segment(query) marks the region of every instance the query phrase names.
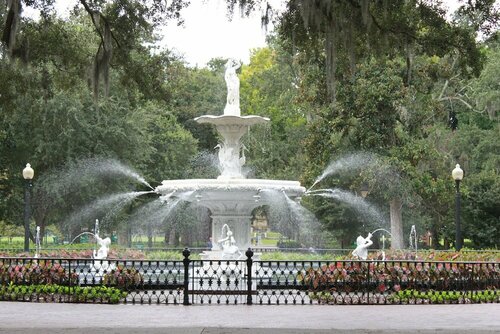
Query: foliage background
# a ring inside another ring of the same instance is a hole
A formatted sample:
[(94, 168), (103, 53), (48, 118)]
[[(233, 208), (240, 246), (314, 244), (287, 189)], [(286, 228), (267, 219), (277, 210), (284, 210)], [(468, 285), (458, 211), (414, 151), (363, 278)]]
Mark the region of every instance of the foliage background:
[[(245, 138), (249, 177), (299, 180), (308, 187), (331, 163), (361, 153), (377, 157), (363, 164), (355, 164), (322, 180), (320, 186), (358, 194), (361, 184), (369, 185), (368, 203), (378, 209), (387, 222), (379, 223), (349, 205), (333, 199), (304, 198), (303, 203), (322, 225), (321, 246), (350, 247), (354, 237), (379, 227), (400, 227), (402, 236), (407, 235), (411, 225), (416, 225), (419, 235), (430, 235), (430, 247), (451, 247), (454, 239), (454, 184), (449, 175), (457, 162), (464, 168), (462, 219), (467, 246), (478, 248), (497, 248), (500, 237), (500, 183), (499, 172), (500, 46), (498, 40), (498, 5), (492, 0), (469, 1), (448, 19), (439, 1), (312, 1), (290, 0), (282, 14), (277, 14), (263, 1), (226, 1), (230, 14), (239, 6), (246, 13), (264, 8), (264, 21), (274, 20), (276, 30), (264, 48), (253, 51), (250, 63), (240, 69), (242, 113), (271, 117), (271, 125), (253, 128)], [(83, 171), (128, 166), (155, 186), (163, 179), (218, 176), (213, 148), (219, 139), (213, 128), (193, 122), (196, 115), (221, 113), (225, 102), (223, 73), (226, 59), (213, 59), (206, 68), (189, 68), (181, 57), (155, 47), (156, 29), (163, 24), (182, 21), (182, 9), (189, 4), (184, 0), (164, 1), (75, 1), (75, 8), (68, 20), (58, 17), (50, 0), (17, 0), (0, 4), (0, 21), (3, 25), (0, 52), (0, 226), (1, 235), (15, 235), (22, 224), (24, 182), (19, 175), (27, 160), (34, 166), (33, 223), (67, 239), (93, 226), (94, 217), (82, 218), (77, 224), (69, 223), (72, 214), (97, 198), (119, 192), (146, 190), (146, 186), (115, 173), (83, 175)], [(137, 221), (139, 207), (150, 198), (129, 203), (113, 215), (102, 213), (103, 229), (130, 244), (133, 234), (163, 235), (166, 244), (203, 245), (208, 236), (209, 212), (186, 205), (168, 220), (158, 219), (151, 224)], [(22, 15), (22, 7), (33, 7), (41, 12), (39, 21)], [(271, 213), (269, 208), (261, 208), (259, 212)], [(204, 228), (195, 228), (200, 219)], [(286, 237), (302, 238), (296, 233)]]

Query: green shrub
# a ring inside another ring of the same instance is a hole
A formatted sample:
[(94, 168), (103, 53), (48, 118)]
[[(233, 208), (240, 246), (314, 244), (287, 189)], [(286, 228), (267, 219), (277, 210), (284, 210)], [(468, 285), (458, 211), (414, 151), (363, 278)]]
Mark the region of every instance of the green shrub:
[(114, 304), (118, 303), (123, 299), (127, 297), (128, 293), (119, 289), (112, 287), (101, 286), (89, 287), (82, 287), (76, 286), (72, 287), (55, 284), (43, 284), (19, 285), (12, 283), (0, 286), (0, 300), (21, 301), (26, 301), (65, 302), (76, 302), (83, 303), (87, 302), (96, 303), (105, 303)]
[(298, 248), (302, 248), (302, 246), (300, 243), (300, 242), (293, 240), (285, 240), (283, 241), (278, 241), (277, 243), (277, 247), (281, 249)]
[(470, 291), (465, 292), (459, 291), (437, 291), (433, 290), (425, 291), (419, 291), (412, 289), (405, 290), (401, 290), (388, 296), (387, 300), (393, 303), (429, 303), (433, 304), (464, 303), (487, 303), (500, 302), (500, 290), (492, 290)]
[(163, 260), (180, 261), (184, 258), (182, 254), (182, 252), (176, 251), (152, 251), (147, 253), (146, 258), (149, 260)]

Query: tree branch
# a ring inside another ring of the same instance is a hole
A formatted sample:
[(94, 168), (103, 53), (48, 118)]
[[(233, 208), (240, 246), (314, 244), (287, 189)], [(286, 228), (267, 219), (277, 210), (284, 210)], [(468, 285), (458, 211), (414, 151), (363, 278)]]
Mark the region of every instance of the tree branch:
[[(106, 52), (106, 48), (104, 40), (104, 36), (102, 34), (96, 21), (95, 22), (94, 13), (95, 13), (90, 7), (86, 1), (87, 0), (80, 0), (80, 2), (84, 7), (86, 11), (90, 16), (94, 26), (101, 40), (101, 42)], [(120, 44), (114, 35), (111, 29), (110, 28), (110, 32), (113, 39), (119, 48), (120, 48)], [(106, 17), (100, 13), (99, 12), (100, 18), (102, 18), (105, 23), (105, 24), (109, 25), (109, 23)]]

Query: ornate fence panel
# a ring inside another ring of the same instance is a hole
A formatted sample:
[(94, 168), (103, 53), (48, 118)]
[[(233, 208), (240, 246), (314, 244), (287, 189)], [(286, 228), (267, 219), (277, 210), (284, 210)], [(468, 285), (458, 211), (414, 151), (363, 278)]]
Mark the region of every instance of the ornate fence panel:
[(122, 302), (126, 303), (155, 304), (165, 303), (170, 304), (183, 304), (184, 265), (181, 261), (147, 261), (125, 260), (63, 259), (42, 258), (38, 259), (30, 258), (21, 259), (15, 258), (2, 258), (0, 262), (0, 300), (25, 301), (34, 301), (100, 303), (113, 303)]
[(419, 304), (436, 303), (455, 303), (500, 302), (500, 263), (392, 261), (367, 261), (347, 260), (330, 262), (320, 261), (256, 261), (254, 265), (258, 293), (255, 303), (262, 304), (400, 304), (415, 303)]
[(193, 261), (191, 264), (191, 284), (190, 286), (191, 304), (241, 304), (245, 302), (246, 290), (246, 267), (244, 261), (209, 260), (203, 261)]
[(114, 260), (33, 258), (0, 258), (0, 300), (42, 302), (117, 303), (148, 304), (276, 304), (306, 305), (312, 304), (420, 304), (500, 302), (500, 262), (451, 262), (400, 260), (380, 261), (360, 261), (354, 260), (332, 261), (253, 261), (253, 251), (248, 250), (243, 258), (238, 260), (190, 260), (190, 251), (185, 248), (183, 261)]

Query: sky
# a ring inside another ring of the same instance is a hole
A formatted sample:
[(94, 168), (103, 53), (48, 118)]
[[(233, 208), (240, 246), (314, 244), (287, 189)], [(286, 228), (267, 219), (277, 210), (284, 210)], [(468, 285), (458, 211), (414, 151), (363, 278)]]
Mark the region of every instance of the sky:
[[(184, 60), (191, 66), (204, 67), (209, 60), (216, 57), (229, 58), (235, 58), (248, 64), (252, 49), (265, 46), (266, 32), (261, 26), (261, 12), (257, 11), (252, 13), (249, 17), (242, 17), (237, 7), (231, 21), (227, 18), (226, 0), (192, 0), (191, 5), (181, 11), (181, 15), (185, 23), (180, 27), (173, 21), (158, 32), (163, 37), (159, 45), (170, 49), (183, 56)], [(74, 1), (62, 0), (56, 0), (56, 9), (64, 16), (75, 3)], [(459, 7), (459, 0), (444, 0), (444, 5), (452, 11)], [(284, 8), (285, 0), (268, 0), (274, 8)], [(272, 26), (268, 26), (268, 31), (272, 31)]]
[[(259, 11), (253, 13), (248, 17), (243, 17), (237, 8), (231, 21), (227, 17), (226, 0), (212, 0), (207, 2), (199, 0), (192, 2), (190, 6), (181, 12), (184, 22), (184, 26), (176, 26), (173, 22), (164, 28), (161, 32), (163, 39), (161, 44), (184, 55), (185, 60), (192, 66), (203, 66), (211, 59), (216, 57), (235, 58), (248, 64), (251, 49), (265, 46), (266, 31), (261, 26), (261, 15)], [(272, 5), (280, 6), (282, 0), (271, 1)]]

